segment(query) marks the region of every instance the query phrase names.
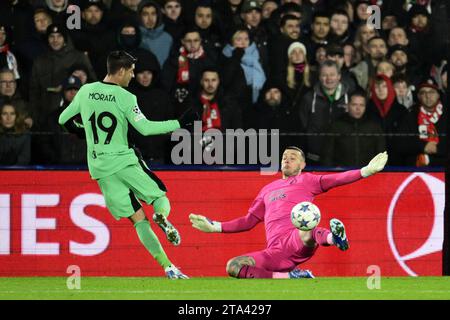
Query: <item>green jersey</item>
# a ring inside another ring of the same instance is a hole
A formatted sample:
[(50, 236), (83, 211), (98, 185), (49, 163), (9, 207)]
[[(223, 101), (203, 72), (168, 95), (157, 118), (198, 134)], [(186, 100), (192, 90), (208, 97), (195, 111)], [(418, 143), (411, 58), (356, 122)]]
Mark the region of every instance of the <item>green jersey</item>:
[(181, 127), (177, 120), (159, 121), (150, 121), (143, 115), (138, 106), (136, 96), (118, 85), (104, 82), (97, 82), (83, 85), (71, 103), (62, 113), (59, 118), (59, 124), (63, 125), (80, 113), (86, 136), (89, 172), (94, 180), (111, 175), (128, 166), (138, 163), (138, 159), (133, 149), (129, 147), (127, 136), (129, 122), (143, 136), (169, 133)]

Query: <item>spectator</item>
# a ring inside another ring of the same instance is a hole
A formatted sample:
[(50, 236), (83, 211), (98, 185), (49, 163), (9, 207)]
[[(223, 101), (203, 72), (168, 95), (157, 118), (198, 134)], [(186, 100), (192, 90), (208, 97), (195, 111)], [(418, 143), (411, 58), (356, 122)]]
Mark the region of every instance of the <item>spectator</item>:
[(202, 73), (200, 84), (200, 91), (193, 103), (194, 106), (202, 116), (202, 130), (205, 131), (209, 129), (217, 129), (225, 132), (226, 129), (236, 129), (242, 127), (242, 122), (237, 110), (238, 106), (228, 103), (224, 98), (222, 91), (221, 91), (219, 70), (212, 68), (206, 68)]
[(395, 73), (399, 74), (403, 74), (414, 86), (418, 85), (423, 77), (423, 73), (414, 61), (409, 61), (411, 60), (409, 52), (407, 48), (400, 45), (393, 45), (389, 50), (388, 57), (390, 62), (394, 65), (395, 69)]
[(44, 164), (77, 165), (86, 165), (86, 154), (87, 150), (86, 141), (73, 134), (67, 134), (63, 128), (58, 123), (58, 119), (60, 115), (70, 104), (79, 90), (82, 84), (80, 79), (74, 76), (70, 76), (62, 83), (62, 90), (60, 98), (59, 107), (51, 112), (46, 120), (45, 129), (53, 134), (39, 137), (39, 150), (41, 158), (40, 162)]
[(169, 33), (172, 37), (174, 42), (176, 43), (181, 39), (184, 34), (186, 27), (186, 25), (182, 15), (183, 8), (182, 5), (181, 0), (164, 0), (164, 4), (162, 10), (163, 16), (164, 30)]
[(5, 68), (0, 70), (0, 105), (3, 105), (4, 101), (8, 101), (14, 105), (18, 112), (22, 116), (27, 128), (31, 128), (33, 124), (33, 120), (30, 116), (30, 114), (27, 102), (23, 99), (20, 93), (17, 89), (17, 82), (15, 79), (13, 71), (9, 69)]
[(429, 70), (433, 62), (433, 45), (431, 42), (432, 38), (430, 24), (430, 15), (424, 6), (415, 4), (408, 11), (409, 22), (408, 31), (409, 46), (412, 54), (419, 59), (419, 61), (422, 65), (422, 70)]
[(267, 0), (263, 2), (262, 9), (262, 16), (263, 20), (267, 20), (271, 18), (271, 14), (277, 9), (278, 9), (278, 2), (274, 0)]
[(217, 24), (218, 23), (211, 5), (204, 1), (203, 1), (198, 4), (195, 10), (195, 14), (194, 21), (196, 29), (198, 30), (202, 39), (202, 43), (204, 48), (209, 54), (212, 59), (217, 62), (221, 52), (223, 45), (222, 36), (222, 32)]
[(66, 11), (67, 8), (69, 3), (69, 0), (45, 0), (47, 7), (52, 18), (53, 23), (63, 25), (65, 25), (66, 21), (67, 21), (68, 15)]
[(386, 60), (381, 60), (378, 64), (376, 70), (376, 74), (381, 74), (386, 75), (389, 79), (390, 77), (391, 79), (395, 72), (395, 67), (390, 61)]
[(350, 69), (354, 67), (359, 62), (357, 59), (356, 49), (353, 44), (349, 43), (348, 43), (343, 46), (344, 58), (344, 63), (345, 69)]
[(318, 165), (322, 159), (320, 159), (321, 149), (326, 139), (318, 134), (325, 132), (326, 132), (331, 122), (336, 119), (347, 111), (348, 98), (349, 94), (348, 88), (341, 81), (341, 77), (340, 70), (336, 62), (327, 60), (320, 66), (319, 73), (319, 81), (304, 97), (299, 109), (302, 131), (311, 134), (317, 134), (308, 136), (306, 146), (306, 157), (311, 165)]
[(7, 26), (3, 25), (0, 25), (0, 69), (7, 68), (13, 71), (15, 79), (20, 79), (18, 64), (16, 57), (11, 51), (9, 41), (11, 37), (11, 34)]
[[(134, 54), (138, 60), (134, 71), (136, 75), (135, 80), (132, 81), (129, 88), (130, 92), (136, 95), (138, 104), (140, 109), (145, 116), (153, 121), (162, 121), (174, 118), (174, 109), (168, 94), (161, 88), (160, 81), (160, 68), (156, 57), (148, 58), (144, 52)], [(170, 162), (167, 155), (171, 153), (168, 151), (170, 135), (150, 136), (143, 136), (136, 131), (132, 126), (129, 126), (129, 141), (133, 143), (141, 152), (144, 159), (153, 163), (157, 163), (162, 164)]]
[(112, 2), (111, 6), (110, 15), (110, 23), (113, 27), (115, 29), (127, 22), (139, 24), (140, 20), (139, 13), (139, 6), (146, 1), (140, 0), (118, 0)]
[(20, 114), (13, 104), (9, 102), (5, 102), (0, 109), (0, 165), (12, 166), (15, 165), (28, 165), (30, 161), (30, 144), (31, 138), (27, 131), (26, 126)]
[(45, 121), (48, 116), (53, 110), (58, 108), (61, 90), (61, 84), (66, 77), (70, 68), (77, 63), (85, 66), (89, 72), (88, 78), (96, 80), (96, 76), (94, 72), (88, 57), (81, 52), (76, 50), (70, 45), (67, 44), (67, 37), (66, 30), (62, 27), (53, 23), (47, 30), (47, 36), (50, 51), (38, 57), (33, 65), (32, 73), (30, 83), (30, 108), (31, 116), (39, 128)]
[(283, 95), (287, 95), (284, 100), (289, 100), (293, 106), (298, 106), (304, 95), (311, 87), (311, 68), (307, 60), (307, 54), (306, 47), (300, 42), (294, 42), (289, 47), (287, 51), (288, 61), (287, 67), (283, 73), (274, 78), (274, 82), (282, 84)]
[(406, 116), (400, 127), (402, 133), (416, 134), (417, 135), (400, 137), (396, 141), (396, 148), (400, 153), (403, 160), (403, 165), (422, 167), (423, 166), (444, 166), (447, 162), (447, 143), (445, 134), (447, 131), (447, 112), (441, 101), (438, 88), (434, 80), (430, 79), (420, 85), (418, 89), (418, 104), (414, 106), (412, 111)]
[(48, 11), (44, 8), (38, 8), (34, 10), (33, 18), (33, 27), (30, 33), (25, 38), (25, 39), (17, 44), (17, 49), (18, 57), (21, 63), (21, 68), (24, 74), (23, 80), (28, 84), (34, 59), (47, 51), (48, 45), (47, 35), (46, 33), (48, 26), (52, 24), (52, 18)]
[(395, 74), (391, 79), (393, 83), (394, 89), (396, 94), (397, 102), (404, 106), (409, 112), (412, 106), (416, 103), (414, 91), (415, 91), (415, 87), (411, 85), (405, 75), (401, 74)]
[(352, 41), (352, 33), (350, 29), (350, 19), (346, 11), (342, 10), (336, 10), (331, 14), (330, 25), (330, 42), (337, 44), (342, 46), (344, 44)]
[(257, 0), (244, 0), (243, 4), (241, 8), (241, 18), (242, 18), (244, 27), (248, 29), (250, 37), (256, 45), (258, 49), (261, 63), (266, 73), (268, 70), (268, 39), (267, 32), (266, 28), (262, 24), (262, 10), (260, 5)]
[(444, 105), (448, 106), (448, 99), (447, 95), (448, 85), (448, 63), (446, 63), (442, 69), (440, 73), (442, 87), (443, 93), (442, 95), (443, 97), (442, 101), (444, 102)]
[(360, 167), (367, 163), (377, 154), (385, 151), (385, 139), (382, 129), (378, 123), (366, 115), (366, 94), (362, 91), (357, 91), (351, 94), (348, 108), (348, 112), (331, 124), (331, 126), (328, 132), (333, 135), (327, 137), (323, 150), (322, 163), (325, 166), (337, 166)]
[(355, 77), (359, 86), (364, 89), (367, 89), (369, 85), (369, 81), (376, 73), (376, 69), (379, 62), (386, 58), (387, 52), (387, 46), (385, 40), (382, 38), (377, 36), (369, 39), (368, 45), (369, 55), (363, 60), (354, 67), (351, 70)]
[(81, 5), (82, 14), (81, 29), (74, 29), (70, 34), (72, 40), (75, 48), (80, 51), (86, 53), (90, 60), (96, 74), (99, 78), (103, 78), (106, 74), (106, 60), (108, 53), (116, 47), (116, 41), (115, 34), (105, 22), (105, 12), (106, 8), (101, 0), (82, 0)]
[(389, 47), (392, 47), (396, 45), (400, 45), (406, 47), (409, 45), (409, 40), (407, 36), (407, 34), (404, 28), (402, 27), (395, 27), (390, 30), (390, 31), (388, 35), (388, 43)]
[(355, 14), (354, 19), (354, 24), (356, 25), (360, 25), (361, 23), (366, 24), (367, 20), (371, 15), (371, 11), (367, 9), (371, 4), (370, 0), (357, 0), (354, 5), (354, 10)]
[(223, 25), (224, 34), (229, 34), (237, 27), (241, 24), (240, 11), (241, 5), (242, 7), (243, 0), (224, 0), (217, 3), (217, 11), (219, 16), (220, 21)]
[(294, 135), (294, 133), (298, 133), (302, 130), (299, 125), (300, 121), (297, 110), (293, 105), (281, 86), (274, 83), (267, 83), (262, 91), (260, 103), (257, 106), (257, 128), (262, 129), (279, 129), (280, 133), (280, 150), (284, 150), (286, 147), (294, 145), (303, 145), (303, 137)]
[(313, 17), (311, 28), (311, 35), (305, 40), (305, 44), (309, 54), (308, 59), (312, 65), (317, 64), (317, 61), (315, 55), (316, 51), (319, 46), (326, 46), (329, 41), (328, 39), (330, 31), (330, 17), (327, 13), (323, 12), (316, 12)]
[(175, 112), (177, 116), (181, 115), (189, 106), (189, 99), (196, 95), (200, 81), (202, 70), (215, 64), (204, 49), (202, 45), (200, 34), (197, 30), (191, 29), (187, 29), (181, 41), (181, 45), (179, 49), (173, 52), (170, 58), (163, 67), (162, 82), (165, 89), (170, 93), (174, 100), (175, 108)]
[(5, 0), (0, 2), (0, 25), (7, 26), (13, 30), (14, 34), (14, 42), (10, 40), (10, 45), (15, 45), (23, 41), (27, 38), (29, 30), (29, 23), (32, 19), (33, 11), (32, 7), (27, 0)]
[(241, 108), (245, 127), (251, 127), (250, 123), (254, 120), (252, 105), (257, 102), (262, 88), (266, 80), (265, 74), (260, 62), (259, 53), (255, 43), (251, 43), (247, 29), (238, 29), (231, 38), (231, 43), (226, 45), (223, 50), (223, 62), (219, 65), (223, 66), (222, 77), (226, 95), (234, 100)]
[(269, 52), (270, 70), (269, 72), (271, 76), (282, 73), (285, 69), (287, 65), (288, 61), (286, 53), (290, 45), (295, 41), (299, 41), (301, 33), (300, 26), (300, 19), (293, 15), (284, 15), (281, 20), (280, 30), (280, 34), (274, 36), (270, 39), (268, 48)]
[[(271, 17), (264, 22), (270, 37), (277, 36), (280, 32), (280, 27), (283, 23), (282, 24), (282, 20), (284, 16), (293, 16), (298, 18), (301, 25), (302, 23), (302, 7), (298, 3), (292, 2), (287, 2), (283, 0), (280, 4), (282, 5), (272, 12)], [(302, 30), (302, 26), (300, 26), (300, 30)]]
[[(391, 79), (384, 75), (377, 75), (374, 80), (371, 86), (371, 98), (368, 107), (368, 113), (373, 119), (379, 123), (386, 134), (395, 134), (399, 133), (399, 125), (408, 112), (406, 108), (397, 102), (394, 88)], [(386, 137), (387, 150), (390, 156), (389, 161), (391, 165), (398, 165), (401, 160), (398, 153), (393, 146), (393, 137)]]
[(369, 55), (369, 49), (368, 44), (369, 40), (375, 37), (379, 36), (378, 31), (370, 25), (363, 23), (356, 29), (354, 45), (356, 49), (356, 55), (358, 60), (362, 60), (363, 59)]
[(140, 29), (142, 37), (141, 48), (151, 51), (158, 59), (161, 69), (169, 56), (169, 55), (173, 42), (172, 36), (164, 30), (164, 24), (162, 20), (162, 13), (160, 7), (156, 2), (150, 1), (147, 2), (143, 2), (139, 9), (139, 14), (141, 21), (141, 25)]
[(67, 76), (71, 76), (70, 75), (77, 77), (81, 81), (81, 85), (85, 85), (83, 84), (94, 82), (94, 79), (89, 78), (89, 71), (85, 65), (81, 64), (75, 64), (70, 68)]
[(340, 69), (341, 73), (341, 82), (346, 84), (348, 88), (349, 92), (353, 92), (357, 86), (355, 77), (345, 65), (344, 50), (338, 45), (333, 45), (333, 44), (326, 47), (326, 59), (329, 60), (335, 61), (338, 65)]

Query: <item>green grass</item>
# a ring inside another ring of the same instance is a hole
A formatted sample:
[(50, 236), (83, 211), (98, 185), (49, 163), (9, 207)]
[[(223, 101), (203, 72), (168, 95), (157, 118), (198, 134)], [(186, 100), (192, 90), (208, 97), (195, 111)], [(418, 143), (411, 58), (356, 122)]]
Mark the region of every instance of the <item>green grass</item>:
[(164, 300), (223, 299), (227, 300), (256, 299), (268, 300), (281, 299), (289, 300), (296, 299), (439, 299), (450, 299), (450, 277), (386, 278), (381, 278), (381, 289), (368, 290), (367, 285), (367, 278), (327, 278), (292, 280), (267, 280), (263, 279), (239, 280), (229, 278), (200, 278), (173, 281), (162, 278), (86, 277), (81, 278), (81, 290), (69, 290), (66, 284), (67, 278), (57, 277), (40, 277), (38, 278), (0, 278), (0, 299), (139, 299)]

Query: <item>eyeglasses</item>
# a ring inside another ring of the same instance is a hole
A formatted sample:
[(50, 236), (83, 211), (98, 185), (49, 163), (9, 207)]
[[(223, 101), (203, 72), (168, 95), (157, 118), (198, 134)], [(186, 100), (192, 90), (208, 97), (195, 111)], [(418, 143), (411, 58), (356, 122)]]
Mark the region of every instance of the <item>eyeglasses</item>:
[(3, 80), (1, 82), (0, 80), (0, 84), (5, 85), (9, 85), (16, 84), (16, 81), (14, 80), (9, 81)]

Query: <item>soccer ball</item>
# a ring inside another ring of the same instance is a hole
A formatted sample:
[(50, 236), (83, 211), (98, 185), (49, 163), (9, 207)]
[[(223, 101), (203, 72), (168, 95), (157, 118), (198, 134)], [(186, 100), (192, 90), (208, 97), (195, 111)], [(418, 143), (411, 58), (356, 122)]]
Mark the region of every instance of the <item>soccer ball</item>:
[(304, 231), (308, 231), (313, 229), (319, 224), (321, 217), (320, 211), (318, 207), (314, 204), (310, 202), (305, 201), (297, 204), (292, 208), (291, 215), (291, 220), (294, 226), (298, 229)]

